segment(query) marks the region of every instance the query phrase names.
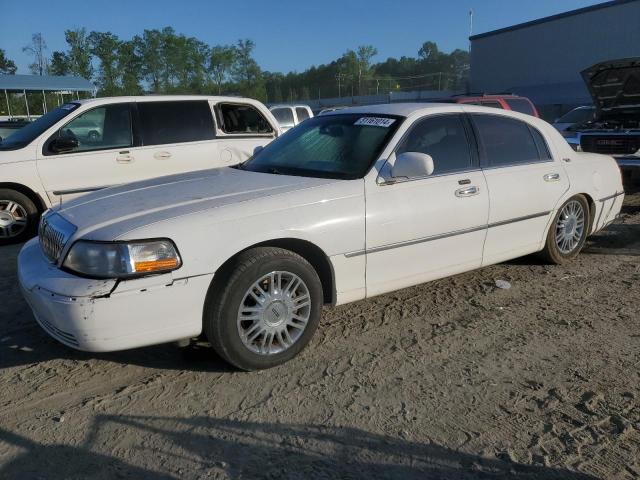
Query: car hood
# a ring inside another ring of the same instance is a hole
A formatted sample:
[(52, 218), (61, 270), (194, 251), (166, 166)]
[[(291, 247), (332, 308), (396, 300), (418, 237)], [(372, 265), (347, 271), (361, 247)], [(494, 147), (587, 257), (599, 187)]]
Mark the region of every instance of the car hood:
[(606, 61), (599, 63), (581, 72), (583, 78), (599, 113), (612, 112), (618, 110), (635, 109), (640, 110), (640, 57)]
[[(105, 240), (115, 239), (133, 229), (171, 218), (268, 197), (316, 187), (340, 181), (329, 179), (280, 175), (253, 172), (228, 167), (219, 169), (194, 172), (163, 177), (100, 190), (83, 196), (54, 208), (59, 214), (78, 227), (77, 237), (81, 237)], [(109, 226), (107, 236), (105, 230)]]

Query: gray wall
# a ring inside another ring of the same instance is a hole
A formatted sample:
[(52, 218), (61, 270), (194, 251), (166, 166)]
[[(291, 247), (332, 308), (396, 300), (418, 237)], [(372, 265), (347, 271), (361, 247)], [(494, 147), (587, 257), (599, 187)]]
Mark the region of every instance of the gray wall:
[(610, 59), (640, 56), (640, 0), (586, 12), (480, 38), (472, 39), (471, 64), (471, 90), (475, 92), (495, 92), (510, 91), (530, 97), (537, 105), (590, 103), (590, 98), (579, 72), (598, 62)]

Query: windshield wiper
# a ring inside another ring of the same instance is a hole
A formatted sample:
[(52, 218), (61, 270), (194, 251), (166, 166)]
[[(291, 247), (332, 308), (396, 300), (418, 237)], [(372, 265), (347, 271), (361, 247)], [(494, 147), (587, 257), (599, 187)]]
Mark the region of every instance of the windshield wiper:
[(267, 169), (266, 172), (267, 173), (279, 175), (283, 174), (279, 170), (273, 167), (271, 167)]

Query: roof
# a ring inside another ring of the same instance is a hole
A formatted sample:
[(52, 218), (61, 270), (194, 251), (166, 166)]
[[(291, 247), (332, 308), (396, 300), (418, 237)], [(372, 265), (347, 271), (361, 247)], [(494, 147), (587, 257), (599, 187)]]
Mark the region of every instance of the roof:
[(614, 0), (598, 4), (545, 17), (531, 21), (518, 24), (512, 26), (491, 31), (475, 35), (469, 37), (470, 40), (480, 39), (486, 37), (513, 31), (561, 19), (611, 7), (639, 1), (640, 0)]
[(446, 103), (426, 103), (395, 103), (379, 104), (344, 108), (330, 113), (338, 115), (343, 114), (380, 114), (395, 115), (407, 117), (416, 112), (434, 109), (442, 109), (443, 107), (449, 110), (462, 109), (458, 104)]
[(310, 108), (309, 105), (303, 104), (272, 104), (268, 106), (269, 109), (280, 108), (301, 108), (299, 107), (306, 108)]
[(89, 81), (83, 78), (74, 76), (49, 76), (45, 75), (41, 76), (35, 75), (0, 75), (0, 90), (55, 91), (85, 91), (92, 92), (96, 90), (95, 85)]
[(229, 103), (237, 103), (257, 105), (263, 105), (257, 100), (245, 97), (233, 96), (196, 95), (192, 95), (160, 94), (158, 95), (124, 96), (110, 97), (100, 97), (77, 100), (72, 100), (76, 103), (84, 104), (91, 103), (109, 103), (132, 102), (161, 101), (178, 101), (201, 100)]

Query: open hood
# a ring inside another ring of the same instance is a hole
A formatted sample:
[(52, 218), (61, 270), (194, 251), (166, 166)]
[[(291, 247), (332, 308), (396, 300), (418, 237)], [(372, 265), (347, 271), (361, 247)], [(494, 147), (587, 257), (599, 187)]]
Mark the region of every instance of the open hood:
[(589, 90), (597, 110), (602, 113), (625, 109), (640, 109), (640, 57), (606, 61), (599, 63), (581, 72), (583, 78)]

